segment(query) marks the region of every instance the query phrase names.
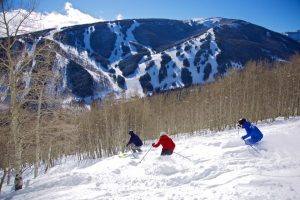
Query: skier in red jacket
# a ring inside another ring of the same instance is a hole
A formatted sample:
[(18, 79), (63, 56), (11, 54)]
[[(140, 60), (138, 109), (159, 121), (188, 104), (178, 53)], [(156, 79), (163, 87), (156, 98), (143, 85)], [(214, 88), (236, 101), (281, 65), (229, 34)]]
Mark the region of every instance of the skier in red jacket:
[(161, 156), (168, 155), (172, 155), (175, 148), (175, 144), (172, 140), (165, 132), (162, 132), (161, 131), (159, 140), (156, 144), (154, 143), (151, 145), (156, 148), (160, 145), (162, 145), (162, 149)]

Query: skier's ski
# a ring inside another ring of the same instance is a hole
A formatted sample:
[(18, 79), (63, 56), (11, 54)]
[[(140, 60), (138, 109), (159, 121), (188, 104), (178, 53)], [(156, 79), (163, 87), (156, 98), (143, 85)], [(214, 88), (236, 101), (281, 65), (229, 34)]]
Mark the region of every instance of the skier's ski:
[(117, 156), (120, 158), (126, 158), (130, 156), (131, 156), (136, 159), (139, 158), (137, 157), (139, 156), (134, 153), (123, 153)]
[(123, 153), (117, 156), (120, 158), (125, 158), (129, 156), (131, 154), (125, 153)]

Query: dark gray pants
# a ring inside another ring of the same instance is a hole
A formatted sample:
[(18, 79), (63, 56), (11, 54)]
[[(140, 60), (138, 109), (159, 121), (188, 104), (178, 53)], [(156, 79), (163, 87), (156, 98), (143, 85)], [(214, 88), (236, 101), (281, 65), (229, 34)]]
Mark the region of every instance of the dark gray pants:
[(167, 149), (163, 149), (161, 153), (161, 156), (168, 155), (172, 155), (173, 154), (173, 150)]
[(131, 148), (134, 153), (141, 152), (142, 152), (141, 147), (140, 145), (140, 147), (133, 145), (132, 144)]

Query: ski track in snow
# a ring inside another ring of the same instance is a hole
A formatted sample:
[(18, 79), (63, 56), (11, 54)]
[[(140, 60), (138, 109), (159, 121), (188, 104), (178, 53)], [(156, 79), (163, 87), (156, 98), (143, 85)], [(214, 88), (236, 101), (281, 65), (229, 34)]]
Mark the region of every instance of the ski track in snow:
[(100, 160), (75, 161), (74, 157), (69, 158), (65, 161), (49, 170), (47, 174), (40, 175), (37, 179), (32, 179), (32, 172), (25, 176), (25, 188), (20, 191), (12, 192), (12, 185), (4, 186), (4, 193), (0, 195), (0, 199), (53, 199), (131, 199), (206, 199), (232, 199), (267, 200), (300, 199), (300, 117), (287, 120), (279, 118), (274, 122), (268, 122), (259, 123), (258, 126), (264, 134), (264, 140), (254, 147), (261, 153), (255, 152), (251, 147), (244, 145), (240, 137), (246, 132), (242, 129), (239, 132), (235, 129), (212, 133), (180, 134), (173, 137), (176, 144), (175, 152), (187, 157), (187, 159), (175, 154), (169, 157), (159, 157), (161, 148), (151, 150), (140, 164), (139, 162), (148, 149), (153, 141), (149, 141), (144, 145), (143, 154), (138, 155), (138, 160), (131, 157), (121, 158), (115, 156)]

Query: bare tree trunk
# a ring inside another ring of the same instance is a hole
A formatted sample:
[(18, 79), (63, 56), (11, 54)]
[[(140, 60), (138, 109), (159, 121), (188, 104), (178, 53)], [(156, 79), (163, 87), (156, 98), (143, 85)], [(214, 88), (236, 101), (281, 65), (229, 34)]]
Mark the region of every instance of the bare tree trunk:
[(7, 185), (11, 184), (10, 183), (11, 177), (11, 171), (13, 170), (9, 169), (8, 168), (7, 177)]
[[(13, 136), (14, 152), (14, 162), (13, 164), (16, 176), (18, 175), (21, 176), (22, 172), (21, 173), (22, 155), (22, 137), (20, 136), (19, 129), (20, 124), (19, 123), (19, 110), (18, 108), (19, 106), (17, 102), (17, 85), (15, 82), (15, 78), (13, 77), (11, 77), (11, 113), (12, 119), (10, 127), (11, 135)], [(11, 70), (11, 76), (13, 76), (14, 70)]]
[(36, 146), (35, 153), (34, 172), (34, 177), (35, 179), (38, 175), (38, 172), (40, 156), (40, 125), (41, 113), (41, 109), (43, 93), (43, 89), (41, 89), (39, 95), (38, 103), (37, 118), (35, 132), (35, 142)]
[[(22, 149), (21, 138), (19, 134), (19, 125), (20, 127), (19, 120), (19, 106), (17, 100), (17, 90), (18, 92), (16, 76), (15, 74), (16, 72), (14, 68), (15, 67), (10, 68), (9, 77), (10, 90), (11, 100), (11, 123), (10, 128), (11, 136), (13, 137), (14, 151), (14, 167), (16, 174), (21, 174), (21, 164), (22, 159), (21, 157), (22, 153)], [(11, 65), (13, 66), (12, 59), (11, 58), (10, 53), (7, 53), (8, 61), (12, 63)]]
[(51, 166), (51, 161), (52, 147), (52, 140), (49, 145), (47, 156), (47, 162), (45, 170), (46, 173), (47, 171)]
[(4, 172), (0, 182), (0, 194), (1, 192), (2, 186), (4, 182), (5, 178), (7, 174), (8, 169), (4, 169)]

